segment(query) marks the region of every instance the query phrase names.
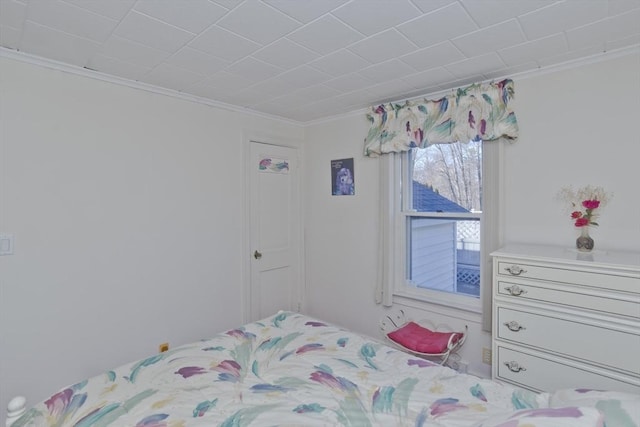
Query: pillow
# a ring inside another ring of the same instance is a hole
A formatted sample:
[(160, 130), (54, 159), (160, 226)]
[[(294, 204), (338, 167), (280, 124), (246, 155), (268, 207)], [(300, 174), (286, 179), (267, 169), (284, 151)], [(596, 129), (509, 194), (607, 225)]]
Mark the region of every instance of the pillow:
[(604, 414), (605, 424), (609, 427), (617, 426), (624, 427), (640, 427), (640, 394), (634, 394), (622, 392), (593, 390), (589, 389), (564, 389), (552, 393), (549, 402), (551, 407), (558, 407), (574, 405), (594, 407)]
[(604, 421), (603, 416), (597, 409), (590, 407), (566, 407), (562, 408), (551, 408), (529, 409), (521, 410), (510, 413), (497, 416), (493, 416), (473, 426), (476, 427), (604, 427)]
[(431, 354), (439, 354), (445, 352), (448, 348), (450, 339), (453, 344), (462, 338), (463, 333), (447, 332), (438, 332), (432, 331), (413, 322), (408, 323), (387, 335), (391, 340), (406, 348), (417, 352)]

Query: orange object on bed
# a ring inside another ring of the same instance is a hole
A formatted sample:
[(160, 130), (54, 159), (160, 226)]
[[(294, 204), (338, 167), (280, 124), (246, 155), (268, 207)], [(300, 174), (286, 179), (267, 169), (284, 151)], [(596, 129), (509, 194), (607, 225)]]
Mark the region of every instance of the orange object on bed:
[(421, 326), (414, 322), (410, 321), (398, 329), (387, 334), (388, 338), (406, 348), (420, 353), (433, 354), (441, 354), (447, 352), (451, 346), (455, 345), (464, 335), (459, 332), (437, 332)]

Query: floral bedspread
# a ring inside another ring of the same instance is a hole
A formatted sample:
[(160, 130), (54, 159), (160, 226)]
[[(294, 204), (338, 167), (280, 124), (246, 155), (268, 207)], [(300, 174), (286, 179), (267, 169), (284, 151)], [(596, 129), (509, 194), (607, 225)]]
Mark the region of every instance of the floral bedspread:
[(214, 338), (187, 345), (126, 365), (63, 389), (27, 412), (14, 426), (115, 426), (119, 427), (246, 426), (471, 426), (489, 417), (511, 412), (517, 409), (538, 407), (537, 394), (456, 372), (323, 322), (295, 313), (281, 312), (271, 317), (221, 334)]

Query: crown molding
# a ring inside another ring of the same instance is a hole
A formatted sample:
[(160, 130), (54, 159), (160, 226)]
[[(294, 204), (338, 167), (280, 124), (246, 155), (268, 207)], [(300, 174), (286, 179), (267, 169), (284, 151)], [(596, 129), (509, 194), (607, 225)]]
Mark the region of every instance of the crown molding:
[[(502, 80), (506, 78), (523, 80), (591, 64), (611, 60), (617, 58), (635, 54), (640, 56), (640, 46), (635, 45), (633, 46), (604, 52), (585, 57), (563, 62), (561, 63), (520, 72), (493, 78), (477, 82), (475, 83), (488, 83)], [(454, 87), (434, 92), (429, 92), (421, 95), (376, 103), (371, 105), (378, 105), (381, 103), (402, 103), (406, 101), (416, 101), (424, 99), (438, 99), (449, 94), (458, 87)], [(337, 115), (315, 120), (304, 122), (305, 126), (325, 123), (356, 115), (366, 115), (370, 108), (364, 108)]]
[(246, 108), (236, 106), (186, 93), (120, 77), (110, 75), (97, 71), (26, 53), (10, 49), (0, 46), (0, 58), (6, 58), (63, 72), (132, 88), (196, 103), (220, 109), (241, 113), (298, 126), (304, 126), (303, 122), (296, 121), (278, 116), (260, 112)]
[[(68, 73), (167, 96), (201, 104), (212, 107), (277, 121), (296, 126), (304, 126), (320, 124), (358, 115), (364, 116), (369, 108), (355, 110), (315, 120), (303, 122), (290, 119), (224, 103), (174, 90), (162, 88), (157, 86), (110, 75), (93, 70), (72, 65), (6, 48), (0, 46), (0, 58), (6, 58)], [(508, 78), (521, 80), (570, 69), (634, 54), (640, 55), (640, 46), (634, 46), (603, 52), (586, 57), (548, 66), (498, 77), (476, 83), (487, 83)], [(408, 100), (412, 101), (427, 98), (436, 99), (450, 93), (454, 87), (435, 92), (429, 92), (418, 96), (383, 102), (404, 102)]]

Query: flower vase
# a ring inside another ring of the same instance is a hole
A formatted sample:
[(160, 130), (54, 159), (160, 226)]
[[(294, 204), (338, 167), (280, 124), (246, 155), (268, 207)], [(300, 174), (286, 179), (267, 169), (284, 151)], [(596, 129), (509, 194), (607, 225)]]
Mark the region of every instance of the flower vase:
[(586, 226), (581, 227), (581, 234), (576, 240), (576, 246), (578, 251), (585, 252), (590, 252), (594, 247), (594, 241), (589, 235), (589, 228)]

